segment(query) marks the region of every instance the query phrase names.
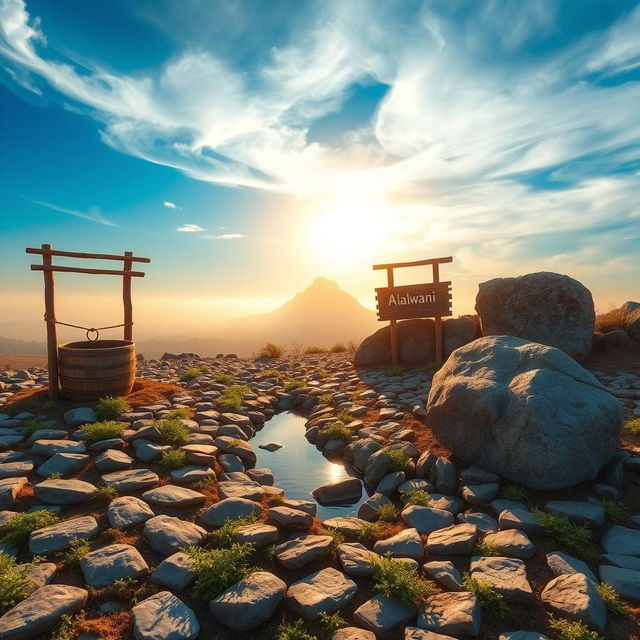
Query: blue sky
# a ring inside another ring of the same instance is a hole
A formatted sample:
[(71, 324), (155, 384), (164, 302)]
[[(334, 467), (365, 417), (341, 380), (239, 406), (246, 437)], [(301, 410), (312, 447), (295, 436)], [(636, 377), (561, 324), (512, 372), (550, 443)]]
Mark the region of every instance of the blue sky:
[[(0, 321), (19, 323), (39, 312), (41, 280), (29, 270), (24, 246), (49, 242), (62, 249), (115, 252), (129, 250), (153, 258), (144, 282), (136, 285), (140, 309), (150, 324), (164, 319), (176, 327), (269, 309), (319, 275), (331, 276), (369, 305), (380, 281), (371, 263), (453, 254), (454, 311), (470, 312), (478, 281), (546, 269), (572, 275), (591, 287), (599, 309), (639, 296), (640, 214), (640, 7), (637, 1), (511, 1), (281, 2), (178, 0), (88, 2), (81, 0), (0, 0), (0, 141), (2, 156), (0, 183)], [(107, 305), (116, 283), (71, 277), (68, 282), (69, 303), (82, 318), (92, 315), (80, 301)], [(423, 276), (407, 273), (407, 282)]]

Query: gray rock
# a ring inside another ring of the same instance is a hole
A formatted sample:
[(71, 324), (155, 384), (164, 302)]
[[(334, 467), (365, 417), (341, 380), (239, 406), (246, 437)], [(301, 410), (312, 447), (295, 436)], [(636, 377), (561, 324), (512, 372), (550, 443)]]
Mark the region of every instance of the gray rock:
[(106, 485), (114, 488), (123, 493), (151, 488), (158, 484), (159, 478), (157, 474), (147, 469), (132, 469), (109, 473), (102, 476), (102, 480)]
[(634, 601), (640, 601), (640, 571), (627, 568), (618, 567), (602, 564), (599, 568), (599, 572), (601, 581), (612, 586), (619, 595), (626, 599)]
[(581, 573), (597, 584), (598, 581), (595, 575), (584, 561), (581, 560), (559, 551), (546, 554), (547, 563), (552, 573), (556, 576), (568, 574)]
[(531, 535), (536, 535), (542, 533), (543, 529), (536, 517), (527, 508), (521, 507), (515, 507), (510, 509), (505, 509), (500, 512), (498, 520), (500, 529), (517, 529)]
[(313, 520), (312, 516), (306, 512), (281, 506), (268, 509), (267, 518), (270, 523), (283, 528), (307, 530), (311, 527)]
[(472, 577), (487, 583), (496, 591), (515, 602), (530, 603), (533, 599), (533, 593), (527, 577), (525, 564), (522, 560), (502, 557), (473, 557), (470, 566), (470, 573)]
[(132, 527), (147, 521), (154, 516), (154, 512), (145, 502), (138, 498), (133, 496), (123, 496), (114, 499), (110, 503), (107, 510), (107, 516), (111, 527), (119, 529)]
[(261, 513), (262, 509), (260, 505), (253, 501), (242, 498), (226, 498), (212, 505), (199, 515), (201, 520), (207, 524), (214, 527), (220, 527), (224, 524), (226, 520), (234, 520), (241, 517), (249, 517), (256, 516)]
[(462, 591), (462, 576), (451, 561), (430, 561), (423, 565), (425, 575), (434, 580), (444, 587), (448, 591)]
[(602, 564), (606, 564), (623, 568), (631, 569), (636, 571), (640, 571), (640, 557), (608, 553), (602, 555), (600, 560)]
[(419, 534), (428, 534), (439, 529), (442, 529), (453, 524), (453, 515), (448, 511), (417, 505), (408, 505), (402, 510), (401, 515), (402, 520), (408, 525), (416, 529)]
[(476, 302), (476, 310), (480, 317), (483, 336), (502, 335), (513, 336), (557, 348), (572, 356), (583, 357), (590, 353), (595, 324), (595, 313), (593, 300), (590, 291), (577, 281), (567, 276), (549, 272), (538, 272), (514, 278), (497, 278), (480, 284)]
[(409, 623), (414, 620), (416, 610), (413, 605), (407, 604), (395, 599), (382, 596), (375, 596), (361, 605), (353, 612), (353, 621), (368, 630), (373, 632), (377, 637), (381, 637), (391, 632), (396, 629)]
[(466, 555), (470, 556), (473, 552), (474, 546), (477, 536), (477, 530), (476, 525), (465, 523), (450, 526), (430, 533), (427, 540), (427, 550), (429, 554), (438, 555), (447, 555), (451, 556)]
[(333, 568), (325, 568), (293, 583), (287, 591), (287, 604), (295, 612), (307, 620), (315, 620), (322, 611), (331, 614), (345, 608), (357, 592), (357, 584), (341, 572)]
[(0, 480), (0, 509), (4, 509), (13, 506), (21, 489), (29, 483), (27, 477), (12, 477)]
[(393, 472), (384, 476), (378, 484), (375, 492), (389, 497), (393, 495), (401, 484), (405, 483), (405, 473), (401, 471), (399, 472)]
[(469, 635), (474, 637), (479, 635), (481, 622), (481, 610), (477, 598), (473, 593), (465, 592), (447, 592), (431, 596), (425, 605), (420, 608), (416, 625), (420, 628), (444, 634)]
[(34, 487), (36, 497), (44, 503), (58, 505), (70, 505), (79, 504), (88, 501), (94, 493), (96, 488), (93, 484), (78, 480), (66, 479), (49, 479), (40, 483)]
[(0, 637), (4, 640), (30, 640), (49, 631), (59, 622), (63, 615), (71, 615), (81, 610), (85, 605), (88, 595), (86, 590), (71, 586), (57, 584), (53, 585), (49, 584), (39, 588), (0, 618)]
[(116, 580), (124, 578), (138, 578), (146, 575), (149, 569), (148, 565), (138, 551), (133, 546), (126, 544), (112, 544), (88, 553), (80, 559), (80, 566), (86, 583), (95, 588), (108, 586)]
[(496, 545), (504, 556), (519, 558), (525, 560), (531, 558), (535, 552), (535, 547), (531, 541), (524, 532), (513, 529), (509, 529), (485, 535), (483, 541), (492, 545)]
[(97, 421), (97, 417), (93, 409), (86, 407), (80, 407), (78, 408), (71, 409), (65, 412), (63, 417), (66, 424), (70, 426), (75, 427), (88, 423), (92, 423)]
[(480, 512), (474, 512), (470, 511), (457, 515), (456, 522), (461, 523), (466, 523), (475, 524), (479, 533), (483, 534), (497, 532), (499, 527), (498, 522), (493, 518), (487, 514)]
[(500, 485), (497, 483), (487, 483), (481, 484), (467, 485), (462, 487), (461, 492), (463, 499), (468, 503), (472, 505), (487, 503), (496, 498), (500, 491)]
[(256, 548), (261, 548), (276, 543), (278, 538), (278, 528), (273, 526), (259, 523), (257, 524), (252, 524), (242, 527), (236, 532), (235, 537), (236, 541), (240, 543), (247, 543), (251, 544)]
[(442, 494), (449, 495), (455, 494), (457, 489), (457, 482), (455, 466), (446, 458), (439, 457), (435, 464), (436, 476), (435, 485), (437, 490)]
[(117, 471), (130, 468), (134, 461), (135, 460), (123, 452), (116, 449), (108, 449), (95, 458), (95, 467), (101, 472)]
[(17, 461), (4, 463), (0, 463), (0, 479), (9, 478), (20, 476), (23, 476), (33, 471), (34, 465), (31, 460), (25, 460), (23, 461)]
[(369, 550), (360, 543), (344, 543), (337, 546), (338, 558), (343, 569), (347, 574), (356, 577), (372, 577), (375, 568), (372, 560), (378, 557), (378, 554)]
[(200, 635), (200, 626), (193, 611), (174, 595), (167, 591), (163, 591), (155, 594), (135, 605), (131, 610), (133, 618), (133, 632), (136, 640), (194, 640)]
[(181, 591), (190, 587), (195, 580), (196, 574), (193, 561), (189, 555), (183, 552), (178, 552), (164, 559), (155, 569), (150, 577), (151, 582), (158, 585)]
[(194, 545), (200, 545), (206, 538), (207, 532), (203, 528), (182, 519), (165, 515), (158, 515), (146, 521), (143, 530), (143, 537), (152, 549), (166, 556), (172, 555), (182, 548)]
[(362, 492), (362, 484), (360, 480), (356, 478), (351, 478), (326, 484), (312, 491), (312, 495), (319, 503), (324, 505), (353, 504), (361, 498)]
[(97, 521), (91, 516), (82, 516), (74, 518), (46, 527), (34, 531), (30, 534), (29, 547), (29, 552), (35, 555), (46, 554), (66, 548), (73, 538), (78, 538), (89, 539), (95, 537), (98, 533), (99, 529)]
[(345, 627), (335, 631), (331, 637), (331, 640), (376, 640), (375, 634), (370, 631), (354, 627)]
[(379, 493), (375, 493), (366, 500), (358, 509), (358, 517), (369, 522), (373, 522), (379, 519), (379, 510), (383, 505), (392, 504), (391, 500), (385, 495)]
[(250, 631), (269, 619), (285, 595), (287, 588), (287, 584), (270, 572), (258, 571), (251, 574), (245, 579), (229, 588), (217, 597), (209, 602), (209, 609), (214, 619), (238, 632), (245, 631)]
[(581, 621), (598, 631), (604, 631), (607, 621), (607, 610), (597, 591), (594, 583), (581, 573), (560, 575), (549, 582), (542, 592), (541, 599), (544, 606), (554, 614), (573, 620)]
[(547, 636), (537, 632), (525, 631), (515, 631), (511, 632), (502, 633), (497, 640), (552, 640)]
[(424, 556), (424, 550), (422, 541), (418, 532), (415, 528), (409, 528), (401, 531), (397, 534), (386, 539), (377, 541), (374, 545), (374, 551), (381, 555), (389, 553), (396, 558), (411, 558), (418, 561), (422, 560)]
[(640, 530), (628, 528), (618, 525), (612, 525), (604, 534), (601, 541), (602, 547), (605, 553), (632, 556), (640, 556)]
[(190, 489), (173, 485), (164, 485), (149, 490), (143, 493), (141, 497), (142, 499), (152, 505), (164, 507), (180, 507), (195, 506), (203, 504), (207, 498), (203, 494)]
[(560, 350), (506, 336), (484, 337), (454, 352), (434, 377), (427, 405), (428, 421), (437, 439), (467, 463), (476, 464), (520, 484), (536, 489), (559, 489), (593, 479), (615, 451), (621, 428), (621, 407), (617, 400), (609, 394), (595, 377)]
[(560, 501), (556, 500), (545, 503), (544, 507), (547, 511), (561, 515), (575, 522), (584, 523), (593, 527), (598, 527), (604, 524), (605, 518), (604, 509), (600, 502), (572, 501)]
[(283, 543), (277, 546), (274, 553), (277, 560), (287, 569), (298, 569), (329, 554), (331, 551), (333, 540), (330, 536), (307, 535)]
[(31, 453), (36, 456), (46, 457), (50, 457), (58, 453), (86, 453), (86, 446), (81, 442), (72, 441), (62, 439), (64, 440), (38, 440), (34, 442), (31, 448)]
[(29, 594), (32, 593), (39, 588), (49, 583), (58, 568), (55, 563), (40, 562), (30, 566), (26, 564), (15, 565), (14, 572), (18, 572), (23, 569), (27, 569), (26, 576), (31, 582), (29, 589)]
[(84, 467), (88, 462), (91, 456), (78, 453), (56, 453), (37, 468), (36, 473), (41, 476), (48, 477), (54, 474), (66, 475), (75, 473)]

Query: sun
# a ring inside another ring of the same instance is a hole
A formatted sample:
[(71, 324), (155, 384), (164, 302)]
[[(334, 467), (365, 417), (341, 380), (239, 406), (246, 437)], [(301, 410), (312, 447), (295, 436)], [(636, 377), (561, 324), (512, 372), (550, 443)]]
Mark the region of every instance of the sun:
[(357, 265), (369, 263), (381, 253), (388, 235), (392, 212), (389, 203), (382, 199), (357, 196), (342, 196), (316, 206), (310, 213), (306, 226), (307, 245), (310, 252), (319, 260), (330, 265), (337, 266)]

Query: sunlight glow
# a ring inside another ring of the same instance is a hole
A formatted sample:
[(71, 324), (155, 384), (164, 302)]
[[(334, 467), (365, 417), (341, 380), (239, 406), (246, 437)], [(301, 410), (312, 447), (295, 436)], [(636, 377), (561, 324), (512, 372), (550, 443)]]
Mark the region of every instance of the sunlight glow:
[(388, 237), (393, 212), (390, 204), (383, 199), (356, 195), (343, 195), (317, 206), (310, 214), (306, 226), (307, 244), (311, 253), (317, 258), (334, 266), (361, 265), (370, 263), (374, 256), (379, 253)]

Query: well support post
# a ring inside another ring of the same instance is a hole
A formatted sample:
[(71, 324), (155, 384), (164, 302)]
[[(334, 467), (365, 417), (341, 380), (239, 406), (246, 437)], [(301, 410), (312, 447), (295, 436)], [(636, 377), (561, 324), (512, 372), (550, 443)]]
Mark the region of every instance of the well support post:
[[(44, 281), (45, 309), (45, 315), (47, 330), (48, 385), (48, 396), (50, 400), (57, 400), (59, 396), (58, 360), (55, 307), (55, 294), (54, 275), (53, 271), (43, 271)], [(43, 255), (43, 265), (48, 266), (52, 266), (52, 254), (44, 252)], [(42, 244), (42, 250), (51, 250), (51, 244)]]

